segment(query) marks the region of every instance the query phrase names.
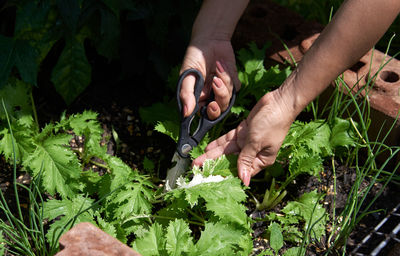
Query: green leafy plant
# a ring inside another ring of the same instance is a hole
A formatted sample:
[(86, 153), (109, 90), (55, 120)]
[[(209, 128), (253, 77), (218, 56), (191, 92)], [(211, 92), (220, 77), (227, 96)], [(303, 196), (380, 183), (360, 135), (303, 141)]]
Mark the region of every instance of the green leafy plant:
[(347, 152), (357, 144), (357, 138), (351, 124), (351, 120), (336, 118), (331, 126), (323, 120), (318, 120), (305, 123), (295, 121), (292, 125), (286, 137), (278, 154), (276, 163), (271, 167), (266, 169), (266, 174), (267, 178), (272, 175), (278, 177), (284, 175), (284, 168), (289, 169), (284, 179), (277, 190), (275, 184), (275, 179), (273, 179), (270, 188), (266, 190), (263, 201), (257, 204), (257, 209), (270, 209), (276, 206), (285, 196), (287, 192), (285, 188), (295, 180), (299, 175), (306, 174), (317, 177), (324, 167), (323, 164), (324, 160), (335, 155), (339, 157), (342, 154)]
[(298, 247), (293, 247), (301, 251), (304, 246), (308, 244), (306, 241), (310, 238), (314, 241), (318, 241), (325, 235), (326, 225), (328, 218), (326, 211), (322, 204), (319, 203), (322, 197), (315, 191), (303, 194), (297, 201), (291, 201), (282, 209), (280, 214), (273, 212), (269, 213), (266, 217), (266, 220), (270, 222), (267, 233), (271, 247), (277, 254), (283, 245), (283, 241), (297, 245)]
[[(41, 193), (46, 192), (55, 198), (43, 200), (40, 209), (42, 219), (47, 219), (50, 225), (46, 234), (46, 240), (52, 253), (56, 250), (59, 237), (75, 224), (83, 221), (93, 223), (124, 242), (128, 242), (128, 236), (133, 235), (137, 237), (133, 244), (141, 251), (141, 241), (147, 239), (146, 230), (157, 233), (161, 226), (168, 226), (168, 232), (157, 237), (165, 246), (164, 251), (178, 254), (190, 248), (202, 253), (223, 254), (227, 252), (246, 254), (251, 250), (250, 223), (243, 203), (246, 196), (239, 179), (232, 176), (232, 162), (225, 157), (215, 161), (207, 162), (202, 169), (197, 168), (193, 170), (193, 178), (181, 179), (179, 188), (166, 194), (160, 193), (146, 175), (140, 174), (137, 170), (133, 170), (118, 158), (107, 154), (102, 137), (103, 132), (96, 120), (96, 113), (88, 111), (68, 116), (63, 114), (59, 122), (50, 123), (40, 130), (34, 117), (34, 110), (30, 95), (30, 85), (15, 79), (0, 91), (6, 112), (0, 112), (2, 135), (0, 139), (0, 149), (7, 159), (14, 159), (36, 180)], [(189, 223), (204, 228), (199, 239), (194, 238), (199, 229), (188, 232)], [(69, 143), (79, 138), (84, 140), (81, 148), (75, 148)], [(210, 251), (209, 245), (210, 241), (220, 243), (222, 247), (216, 247)], [(103, 175), (93, 170), (93, 165), (103, 169)], [(181, 245), (182, 241), (179, 236), (188, 237), (187, 244)], [(17, 97), (5, 97), (11, 94)], [(233, 241), (232, 237), (240, 237)], [(228, 189), (232, 193), (225, 193)]]
[[(214, 161), (208, 160), (201, 170), (197, 167), (193, 169), (193, 179), (181, 178), (178, 182), (178, 188), (167, 193), (164, 198), (165, 207), (158, 211), (156, 215), (142, 217), (152, 217), (154, 221), (145, 234), (134, 241), (133, 248), (143, 255), (180, 255), (185, 252), (189, 252), (195, 255), (225, 255), (229, 254), (242, 255), (248, 255), (252, 248), (250, 222), (246, 212), (246, 207), (242, 204), (247, 197), (242, 187), (240, 180), (230, 175), (224, 177), (219, 173), (227, 173), (223, 170), (229, 169), (230, 161), (224, 157)], [(193, 238), (193, 229), (191, 230), (189, 224), (196, 225), (200, 228), (201, 232), (199, 239)], [(166, 234), (163, 230), (167, 230)]]
[[(0, 254), (4, 255), (6, 251), (11, 253), (25, 255), (48, 254), (48, 250), (45, 241), (44, 234), (43, 213), (40, 209), (40, 203), (44, 203), (37, 184), (37, 180), (40, 179), (41, 171), (39, 174), (39, 178), (30, 181), (29, 187), (21, 183), (17, 182), (17, 165), (15, 141), (14, 140), (10, 120), (4, 100), (2, 99), (2, 108), (10, 131), (11, 137), (10, 141), (12, 149), (13, 177), (13, 189), (15, 202), (15, 206), (10, 206), (4, 195), (2, 190), (0, 190), (0, 211), (5, 218), (0, 219)], [(28, 215), (23, 214), (22, 205), (20, 198), (21, 190), (28, 194)]]
[[(51, 73), (51, 81), (64, 100), (69, 104), (88, 86), (91, 80), (91, 66), (87, 58), (84, 44), (87, 39), (91, 41), (99, 54), (109, 59), (114, 59), (118, 57), (117, 47), (120, 34), (119, 13), (124, 8), (129, 10), (129, 1), (122, 1), (117, 4), (110, 1), (95, 1), (87, 0), (83, 1), (73, 0), (65, 1), (23, 1), (14, 3), (17, 10), (14, 24), (8, 24), (15, 27), (11, 37), (0, 35), (0, 88), (6, 85), (9, 77), (20, 77), (24, 82), (37, 86), (37, 77), (42, 63), (55, 44), (65, 43), (56, 64)], [(14, 4), (8, 4), (5, 9), (12, 8)]]
[[(354, 126), (357, 136), (361, 138), (360, 142), (353, 150), (350, 155), (352, 156), (349, 160), (349, 165), (352, 165), (357, 175), (348, 197), (344, 210), (336, 216), (334, 211), (333, 231), (329, 238), (329, 242), (332, 240), (334, 235), (338, 234), (332, 242), (332, 251), (344, 247), (343, 251), (345, 251), (347, 240), (355, 226), (367, 215), (374, 211), (370, 210), (373, 204), (382, 193), (385, 188), (392, 180), (400, 165), (397, 163), (389, 168), (389, 163), (397, 155), (400, 150), (398, 146), (388, 146), (385, 143), (389, 135), (398, 121), (398, 117), (386, 128), (386, 132), (382, 133), (385, 123), (383, 123), (377, 136), (375, 141), (371, 141), (368, 132), (369, 127), (371, 123), (370, 110), (370, 106), (367, 97), (359, 100), (359, 93), (351, 94), (351, 89), (340, 76), (335, 83), (341, 87), (337, 87), (347, 91), (347, 101), (342, 102), (347, 106), (342, 108), (341, 114), (348, 113), (349, 106), (353, 106), (355, 110), (351, 113), (352, 117), (359, 119), (360, 126)], [(392, 59), (390, 58), (382, 63), (380, 68), (375, 75), (368, 79), (364, 89), (367, 94), (380, 70)], [(366, 204), (366, 199), (375, 183), (380, 179), (382, 186), (380, 190)], [(377, 158), (382, 154), (387, 154), (386, 161), (380, 162)], [(364, 181), (368, 184), (365, 188), (361, 188)], [(366, 159), (362, 159), (361, 155), (366, 153)], [(334, 172), (335, 167), (332, 164)]]
[(274, 250), (275, 254), (278, 254), (279, 250), (283, 247), (283, 241), (284, 241), (282, 233), (281, 226), (277, 223), (272, 221), (268, 228), (269, 236), (269, 240), (271, 248)]

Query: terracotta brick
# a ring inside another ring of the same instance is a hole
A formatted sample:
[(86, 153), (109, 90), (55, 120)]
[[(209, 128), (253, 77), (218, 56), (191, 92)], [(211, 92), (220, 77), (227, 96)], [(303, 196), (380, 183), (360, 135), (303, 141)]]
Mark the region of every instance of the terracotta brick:
[(267, 60), (269, 59), (275, 62), (282, 63), (287, 61), (291, 64), (291, 59), (289, 54), (284, 47), (283, 43), (287, 46), (296, 61), (299, 61), (303, 55), (300, 50), (299, 45), (305, 39), (319, 32), (323, 29), (322, 25), (312, 21), (306, 21), (297, 13), (268, 0), (255, 0), (250, 2), (237, 26), (232, 39), (233, 46), (237, 49), (246, 47), (249, 42), (254, 42), (260, 47), (264, 46), (267, 42), (273, 43), (266, 51)]
[(136, 252), (126, 245), (101, 230), (90, 223), (79, 223), (62, 236), (59, 241), (60, 245), (60, 251), (55, 256), (83, 256), (81, 255), (90, 256), (140, 256), (140, 254)]

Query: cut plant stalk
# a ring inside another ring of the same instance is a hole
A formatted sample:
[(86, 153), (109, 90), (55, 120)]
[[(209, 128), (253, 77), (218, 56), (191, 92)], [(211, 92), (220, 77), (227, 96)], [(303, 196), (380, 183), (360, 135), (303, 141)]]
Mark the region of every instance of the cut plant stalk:
[(273, 178), (271, 184), (270, 188), (266, 190), (263, 200), (261, 204), (257, 204), (256, 207), (259, 210), (268, 210), (273, 208), (282, 201), (282, 199), (286, 196), (287, 192), (286, 190), (282, 190), (281, 188), (277, 190), (275, 187), (275, 178)]

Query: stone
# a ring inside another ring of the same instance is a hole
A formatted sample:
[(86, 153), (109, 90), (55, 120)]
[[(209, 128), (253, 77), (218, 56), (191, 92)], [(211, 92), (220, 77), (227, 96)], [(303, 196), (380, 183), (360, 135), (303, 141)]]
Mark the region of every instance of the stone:
[(139, 256), (141, 255), (115, 238), (106, 233), (92, 224), (83, 222), (76, 225), (61, 237), (59, 241), (60, 245), (60, 250), (55, 256), (83, 256), (81, 255), (90, 256)]

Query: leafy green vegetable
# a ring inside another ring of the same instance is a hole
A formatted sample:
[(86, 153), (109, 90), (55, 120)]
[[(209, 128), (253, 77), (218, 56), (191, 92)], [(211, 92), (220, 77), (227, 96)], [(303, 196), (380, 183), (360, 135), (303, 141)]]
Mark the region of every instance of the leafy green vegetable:
[(52, 196), (57, 192), (65, 197), (72, 197), (78, 188), (77, 178), (79, 179), (81, 168), (78, 160), (72, 150), (67, 147), (72, 136), (67, 134), (57, 135), (48, 134), (48, 137), (44, 140), (35, 140), (34, 144), (36, 148), (33, 153), (27, 157), (23, 164), (31, 169), (35, 177), (42, 172), (43, 182), (44, 187)]
[(155, 222), (145, 234), (144, 236), (140, 238), (133, 242), (132, 247), (142, 255), (144, 256), (159, 255), (167, 255), (166, 248), (165, 249), (166, 243), (166, 238), (165, 240), (163, 229), (161, 225)]
[(177, 104), (175, 100), (171, 102), (167, 103), (156, 103), (148, 107), (144, 107), (139, 109), (139, 113), (142, 121), (148, 124), (152, 124), (154, 125), (158, 123), (158, 122), (162, 123), (166, 121), (169, 121), (178, 125), (180, 121)]
[(155, 130), (168, 136), (174, 140), (176, 142), (178, 141), (179, 133), (179, 123), (170, 121), (165, 121), (163, 122), (158, 122), (154, 129)]
[(14, 141), (15, 149), (15, 156), (18, 164), (20, 163), (35, 150), (35, 145), (34, 147), (32, 136), (31, 138), (31, 133), (27, 131), (26, 127), (14, 123), (10, 126), (13, 130), (13, 137), (10, 132), (9, 129), (5, 128), (0, 132), (1, 137), (0, 144), (0, 151), (6, 158), (6, 159), (10, 161), (14, 155), (14, 149), (12, 146), (12, 140)]
[(345, 120), (340, 118), (335, 118), (333, 124), (332, 131), (330, 139), (330, 143), (333, 148), (343, 147), (347, 148), (356, 146), (356, 138), (350, 122), (349, 120)]
[(241, 248), (237, 249), (237, 239), (250, 239), (249, 235), (244, 238), (242, 232), (229, 225), (221, 223), (205, 223), (205, 229), (201, 233), (200, 239), (198, 241), (195, 246), (195, 255), (247, 255), (251, 252), (241, 250)]
[(154, 162), (150, 160), (150, 159), (145, 156), (143, 162), (143, 166), (144, 170), (149, 171), (149, 172), (154, 171), (155, 166)]
[(210, 175), (220, 175), (225, 177), (226, 176), (237, 176), (237, 165), (236, 167), (237, 160), (237, 156), (231, 155), (225, 156), (227, 155), (222, 155), (222, 156), (214, 160), (209, 160), (209, 159), (204, 162), (202, 167), (195, 166), (193, 169), (193, 174), (200, 173), (207, 177)]
[(48, 218), (49, 220), (53, 220), (59, 217), (59, 219), (50, 225), (50, 228), (46, 235), (47, 238), (52, 245), (55, 241), (53, 240), (59, 235), (63, 234), (71, 228), (73, 224), (77, 224), (81, 222), (90, 222), (95, 224), (94, 219), (94, 213), (92, 208), (82, 213), (82, 211), (90, 207), (93, 203), (93, 199), (83, 197), (81, 194), (71, 199), (67, 199), (59, 200), (53, 199), (48, 201), (43, 204), (43, 212), (44, 218)]
[(293, 247), (288, 249), (284, 252), (283, 256), (298, 256), (301, 251), (301, 248), (299, 247)]
[(149, 181), (139, 178), (135, 180), (139, 182), (131, 182), (127, 184), (122, 188), (115, 192), (110, 198), (110, 204), (116, 204), (115, 209), (113, 212), (114, 215), (123, 220), (133, 215), (147, 214), (151, 212), (152, 207), (151, 200), (153, 196), (153, 192), (151, 189), (153, 185)]
[(270, 235), (269, 236), (269, 241), (271, 248), (276, 252), (274, 253), (278, 254), (278, 252), (283, 246), (283, 237), (279, 223), (273, 222), (269, 225), (268, 230)]
[(265, 218), (272, 223), (279, 223), (285, 241), (298, 243), (305, 239), (305, 233), (309, 234), (313, 239), (318, 240), (325, 234), (325, 225), (328, 220), (328, 216), (324, 207), (318, 201), (323, 197), (315, 191), (303, 194), (297, 201), (290, 201), (282, 210), (283, 215), (271, 212)]
[(250, 42), (248, 48), (244, 48), (239, 50), (237, 59), (243, 64), (245, 73), (257, 76), (257, 74), (262, 74), (265, 70), (264, 65), (265, 53), (266, 49), (272, 44), (270, 42), (267, 44), (261, 49), (259, 49), (255, 43), (256, 42)]
[(325, 233), (325, 226), (328, 219), (325, 208), (317, 202), (322, 198), (315, 189), (314, 191), (304, 194), (296, 201), (289, 202), (282, 210), (285, 214), (289, 214), (294, 215), (300, 220), (305, 221), (304, 230), (311, 229), (311, 236), (316, 239), (320, 239)]
[(11, 80), (7, 85), (0, 90), (0, 98), (4, 101), (5, 111), (3, 107), (0, 108), (0, 119), (5, 120), (6, 116), (5, 110), (11, 119), (12, 123), (15, 123), (19, 125), (25, 126), (25, 128), (30, 128), (34, 125), (33, 123), (31, 101), (30, 97), (31, 89), (28, 84), (18, 80)]
[(187, 223), (181, 219), (177, 219), (170, 222), (167, 229), (166, 240), (166, 249), (169, 255), (179, 256), (185, 253), (189, 253), (193, 248), (193, 244), (191, 235), (191, 231)]
[(287, 179), (282, 185), (282, 189), (298, 176), (298, 175), (306, 173), (310, 175), (317, 176), (323, 168), (323, 161), (326, 157), (333, 156), (336, 151), (340, 148), (347, 148), (355, 145), (356, 140), (351, 131), (349, 121), (337, 118), (332, 127), (329, 124), (322, 120), (317, 120), (306, 123), (295, 121), (292, 125), (286, 137), (278, 154), (277, 158), (281, 163), (288, 162), (289, 175)]
[[(154, 215), (154, 223), (149, 227), (147, 232), (140, 231), (141, 235), (133, 243), (133, 247), (143, 255), (248, 255), (252, 248), (249, 219), (246, 213), (246, 207), (242, 204), (246, 198), (240, 180), (230, 174), (226, 177), (215, 174), (231, 164), (225, 157), (215, 160), (210, 160), (202, 168), (196, 167), (193, 171), (194, 177), (189, 180), (184, 178), (179, 180), (177, 188), (167, 193), (164, 198), (165, 206)], [(189, 227), (189, 223), (203, 227), (199, 238), (195, 239)]]
[(267, 44), (260, 50), (255, 43), (251, 42), (248, 48), (240, 49), (237, 58), (240, 65), (238, 75), (242, 85), (240, 92), (237, 98), (236, 108), (234, 110), (236, 115), (250, 108), (249, 103), (254, 101), (249, 99), (249, 96), (253, 96), (255, 100), (259, 100), (264, 95), (268, 92), (277, 87), (289, 76), (291, 72), (289, 67), (281, 71), (278, 65), (266, 70), (264, 66), (265, 52), (266, 48), (270, 46), (270, 43)]

